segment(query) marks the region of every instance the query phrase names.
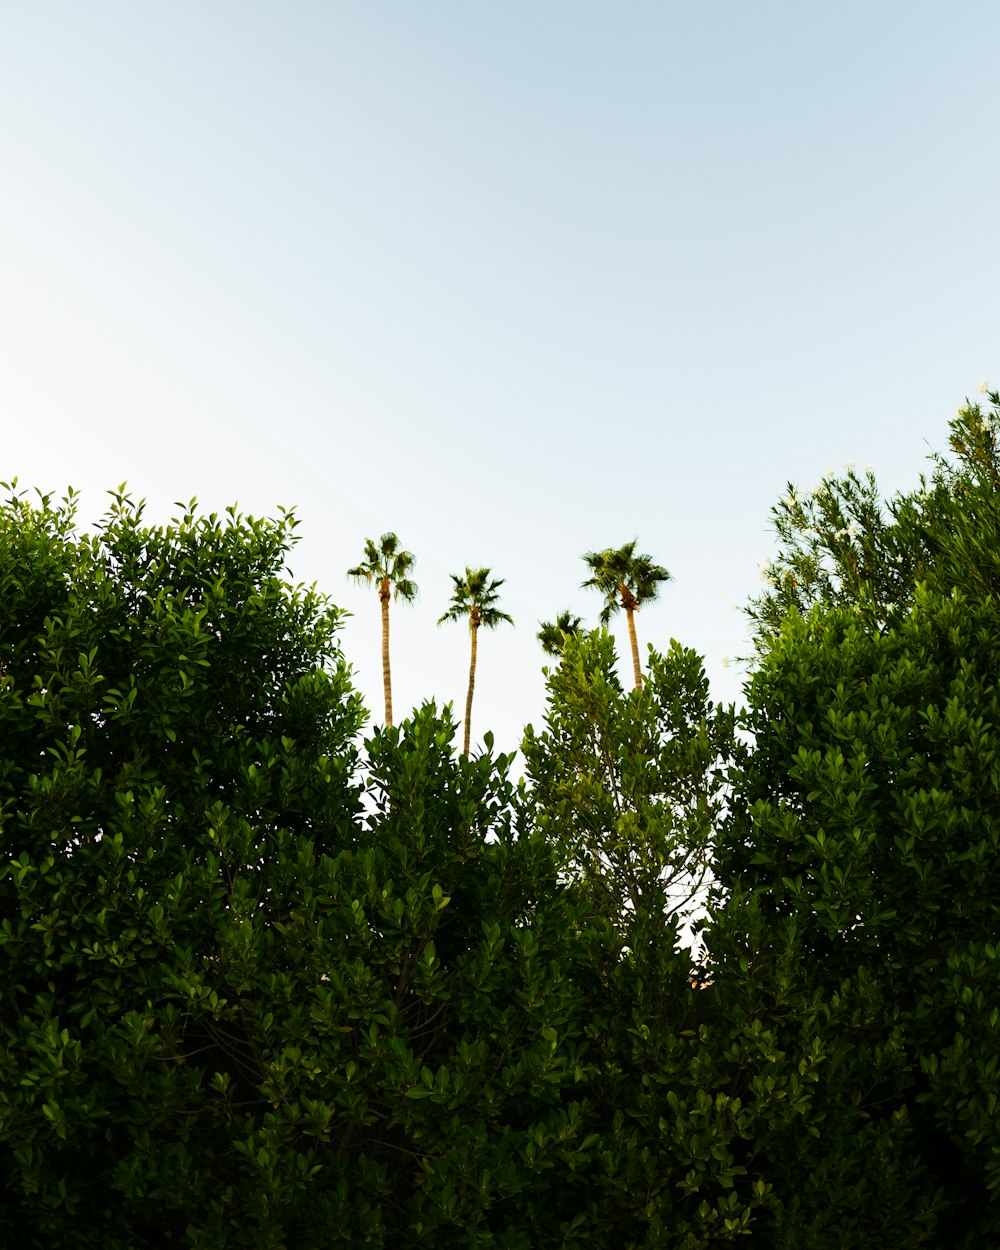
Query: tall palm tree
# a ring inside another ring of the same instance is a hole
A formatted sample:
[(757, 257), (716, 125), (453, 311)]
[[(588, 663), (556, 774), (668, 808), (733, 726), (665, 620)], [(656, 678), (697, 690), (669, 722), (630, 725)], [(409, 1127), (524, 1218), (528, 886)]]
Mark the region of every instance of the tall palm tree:
[(447, 610), (438, 620), (439, 625), (447, 621), (455, 621), (468, 617), (471, 640), (470, 672), (467, 696), (464, 732), (464, 754), (469, 755), (472, 707), (477, 659), (477, 635), (480, 625), (492, 630), (504, 622), (513, 624), (512, 618), (497, 606), (499, 587), (504, 584), (504, 579), (490, 580), (490, 570), (486, 568), (472, 569), (467, 566), (464, 577), (451, 575), (454, 584), (451, 602)]
[(365, 561), (346, 572), (358, 584), (377, 585), (381, 607), (382, 629), (382, 658), (386, 727), (393, 726), (391, 686), (389, 606), (390, 596), (412, 603), (418, 592), (417, 584), (409, 577), (415, 562), (414, 554), (400, 548), (398, 536), (391, 531), (381, 536), (378, 546), (370, 539), (365, 539)]
[(671, 579), (667, 569), (653, 563), (650, 556), (635, 553), (636, 539), (620, 548), (587, 553), (582, 557), (592, 571), (592, 576), (581, 585), (599, 590), (605, 596), (605, 604), (599, 619), (605, 625), (620, 607), (626, 611), (633, 660), (636, 689), (642, 689), (642, 678), (634, 619), (634, 613), (643, 602), (656, 600), (660, 584)]
[(540, 622), (541, 627), (536, 636), (546, 655), (554, 657), (563, 657), (567, 637), (576, 637), (582, 630), (582, 618), (567, 611), (562, 611), (553, 622)]

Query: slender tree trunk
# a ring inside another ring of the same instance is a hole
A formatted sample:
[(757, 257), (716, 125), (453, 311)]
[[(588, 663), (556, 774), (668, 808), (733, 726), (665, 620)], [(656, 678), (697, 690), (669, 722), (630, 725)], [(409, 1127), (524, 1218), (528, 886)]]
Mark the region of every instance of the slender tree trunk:
[(391, 685), (389, 608), (390, 592), (388, 580), (383, 579), (379, 590), (381, 604), (382, 626), (382, 659), (385, 711), (385, 727), (392, 727), (393, 721)]
[(469, 682), (467, 696), (464, 732), (464, 754), (469, 755), (471, 730), (471, 715), (474, 691), (477, 656), (477, 635), (479, 623), (474, 613), (470, 620), (471, 652)]
[(641, 690), (643, 685), (636, 631), (634, 623), (634, 609), (630, 606), (626, 606), (626, 612), (631, 646), (634, 670), (635, 688)]

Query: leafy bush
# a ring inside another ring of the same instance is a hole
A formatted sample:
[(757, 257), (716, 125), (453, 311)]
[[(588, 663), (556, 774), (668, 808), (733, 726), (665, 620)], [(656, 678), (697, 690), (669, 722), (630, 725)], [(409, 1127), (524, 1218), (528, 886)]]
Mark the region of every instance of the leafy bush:
[[(521, 819), (505, 757), (455, 755), (453, 721), (430, 706), (357, 748), (362, 711), (335, 639), (339, 614), (319, 596), (282, 580), (295, 518), (201, 517), (191, 505), (170, 527), (145, 527), (140, 507), (121, 494), (94, 536), (76, 534), (72, 503), (13, 496), (0, 512), (0, 735), (0, 841), (0, 1199), (6, 1243), (26, 1247), (326, 1247), (332, 1245), (510, 1247), (706, 1246), (742, 1236), (773, 1203), (773, 1181), (756, 1166), (755, 1136), (782, 1131), (808, 1110), (813, 1061), (779, 1050), (772, 1030), (756, 1021), (726, 1024), (713, 991), (694, 991), (673, 923), (646, 907), (622, 923), (564, 877), (561, 845)], [(675, 688), (654, 675), (646, 701)], [(665, 664), (690, 675), (689, 657)]]
[(95, 537), (75, 535), (72, 505), (12, 498), (0, 516), (0, 583), (3, 587), (0, 798), (5, 869), (0, 886), (0, 1146), (4, 1224), (10, 1244), (46, 1246), (307, 1246), (393, 1239), (398, 1231), (485, 1226), (526, 1185), (521, 1162), (532, 1140), (539, 1176), (574, 1137), (572, 1029), (565, 1023), (574, 997), (553, 956), (574, 921), (543, 842), (510, 838), (506, 761), (452, 759), (452, 725), (425, 708), (403, 731), (374, 738), (363, 795), (354, 741), (363, 713), (334, 640), (339, 614), (313, 592), (289, 587), (280, 576), (295, 520), (199, 517), (192, 508), (168, 528), (144, 528), (140, 508), (121, 495)]
[(603, 629), (564, 638), (560, 663), (547, 672), (548, 701), (545, 724), (540, 733), (528, 725), (522, 746), (526, 766), (525, 819), (557, 844), (566, 876), (582, 883), (598, 910), (623, 925), (640, 913), (685, 918), (704, 905), (714, 831), (724, 805), (726, 771), (736, 754), (734, 709), (713, 706), (700, 656), (674, 641), (664, 656), (651, 648), (643, 688), (625, 691), (619, 679), (614, 639)]
[[(699, 656), (677, 645), (651, 657), (643, 690), (623, 691), (605, 632), (565, 637), (542, 731), (525, 733), (526, 783), (513, 787), (508, 756), (455, 754), (455, 723), (431, 704), (359, 745), (364, 713), (337, 640), (340, 611), (284, 575), (296, 519), (200, 515), (193, 504), (159, 528), (121, 491), (93, 535), (76, 532), (73, 500), (12, 495), (0, 511), (0, 1201), (5, 1244), (37, 1248), (253, 1247), (302, 1250), (338, 1245), (702, 1250), (739, 1239), (777, 1249), (976, 1247), (1000, 1242), (998, 904), (990, 873), (1000, 847), (1000, 506), (1000, 395), (989, 412), (967, 405), (952, 426), (952, 452), (916, 490), (879, 506), (875, 482), (849, 476), (779, 506), (785, 523), (772, 588), (753, 609), (759, 634), (743, 747), (732, 710), (711, 706)], [(680, 928), (709, 867), (718, 889), (706, 936), (711, 974), (696, 987)]]
[[(1000, 1018), (1000, 901), (991, 876), (1000, 846), (1000, 635), (996, 625), (1000, 580), (998, 395), (989, 414), (968, 405), (951, 425), (955, 462), (937, 458), (933, 482), (894, 501), (891, 518), (851, 535), (858, 564), (843, 552), (839, 567), (816, 573), (807, 616), (791, 600), (763, 648), (748, 693), (755, 748), (740, 779), (716, 859), (717, 877), (729, 895), (708, 938), (737, 1015), (762, 1014), (776, 1021), (779, 1040), (814, 1018), (831, 1047), (816, 1093), (829, 1118), (817, 1141), (797, 1134), (774, 1144), (773, 1159), (781, 1164), (780, 1212), (770, 1231), (779, 1246), (983, 1246), (1000, 1242), (1000, 1143), (995, 1116)], [(806, 568), (794, 542), (778, 562), (787, 571)], [(869, 573), (848, 584), (863, 555)], [(768, 610), (775, 609), (782, 593), (780, 580)]]

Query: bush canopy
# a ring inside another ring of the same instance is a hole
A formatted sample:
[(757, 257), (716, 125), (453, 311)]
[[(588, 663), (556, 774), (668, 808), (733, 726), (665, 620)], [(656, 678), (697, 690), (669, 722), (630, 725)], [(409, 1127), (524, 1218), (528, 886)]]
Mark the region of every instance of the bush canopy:
[[(951, 425), (951, 448), (916, 489), (880, 503), (874, 477), (829, 478), (809, 496), (792, 489), (774, 510), (780, 545), (766, 593), (751, 607), (756, 646), (743, 714), (712, 705), (699, 656), (676, 643), (650, 654), (642, 688), (623, 689), (613, 642), (603, 630), (562, 632), (542, 726), (525, 731), (523, 780), (487, 734), (482, 754), (457, 753), (452, 713), (429, 704), (361, 742), (364, 711), (337, 639), (342, 612), (284, 572), (297, 523), (290, 511), (266, 520), (184, 506), (169, 526), (151, 526), (123, 489), (92, 534), (77, 531), (74, 498), (11, 494), (0, 510), (0, 1218), (5, 1246), (146, 1250), (161, 1246), (311, 1250), (337, 1245), (701, 1250), (735, 1241), (782, 1250), (971, 1249), (1000, 1243), (998, 895), (991, 875), (1000, 847), (1000, 454), (1000, 394), (965, 407)], [(681, 924), (708, 901), (700, 925), (706, 960), (694, 970)]]

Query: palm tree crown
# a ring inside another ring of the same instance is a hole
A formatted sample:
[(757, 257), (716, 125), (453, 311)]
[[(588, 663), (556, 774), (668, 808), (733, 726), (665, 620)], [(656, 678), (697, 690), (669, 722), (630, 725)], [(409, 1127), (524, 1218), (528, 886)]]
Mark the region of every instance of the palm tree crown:
[(378, 546), (370, 539), (365, 539), (365, 561), (346, 572), (358, 584), (378, 583), (380, 599), (394, 597), (411, 603), (417, 597), (418, 589), (410, 574), (415, 563), (415, 557), (411, 552), (401, 549), (398, 536), (393, 532), (387, 532), (381, 536)]
[(605, 603), (599, 619), (605, 625), (619, 608), (625, 609), (628, 622), (633, 658), (636, 687), (641, 689), (642, 681), (633, 615), (643, 602), (655, 600), (661, 584), (671, 579), (665, 568), (654, 563), (649, 555), (635, 553), (636, 539), (620, 548), (586, 553), (583, 558), (593, 575), (582, 584), (584, 588), (596, 588), (604, 595)]
[(497, 607), (499, 587), (503, 585), (505, 579), (490, 580), (490, 568), (472, 570), (467, 565), (464, 577), (452, 574), (453, 588), (452, 598), (448, 608), (438, 621), (439, 625), (447, 621), (456, 621), (468, 616), (471, 628), (476, 628), (480, 625), (492, 629), (503, 623), (513, 624), (513, 619)]
[(567, 638), (576, 636), (582, 631), (582, 618), (567, 611), (562, 611), (553, 622), (540, 622), (541, 627), (536, 636), (545, 653), (550, 656), (559, 657), (563, 655)]
[(439, 625), (447, 621), (458, 621), (468, 616), (471, 641), (470, 673), (467, 695), (464, 735), (464, 754), (469, 754), (471, 724), (471, 713), (474, 691), (477, 656), (477, 636), (480, 625), (492, 630), (502, 623), (513, 623), (513, 619), (498, 607), (498, 588), (504, 584), (504, 579), (491, 579), (489, 568), (470, 569), (467, 565), (464, 577), (451, 575), (454, 584), (452, 598), (448, 608), (438, 621)]
[(389, 653), (389, 601), (391, 596), (411, 603), (416, 597), (419, 590), (410, 575), (416, 560), (412, 553), (401, 548), (398, 536), (393, 531), (382, 534), (378, 546), (370, 539), (365, 539), (365, 560), (357, 566), (348, 570), (346, 574), (358, 584), (377, 584), (382, 614), (382, 657), (386, 726), (392, 726), (391, 671)]

